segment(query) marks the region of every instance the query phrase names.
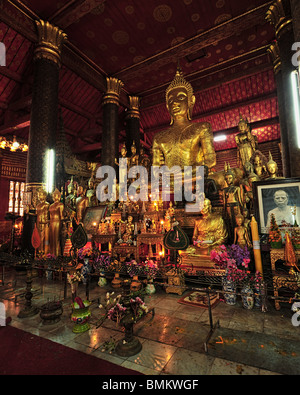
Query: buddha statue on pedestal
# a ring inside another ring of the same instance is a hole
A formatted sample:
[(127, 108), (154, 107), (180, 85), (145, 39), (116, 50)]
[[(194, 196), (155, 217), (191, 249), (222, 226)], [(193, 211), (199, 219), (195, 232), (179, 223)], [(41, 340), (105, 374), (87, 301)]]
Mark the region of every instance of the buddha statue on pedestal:
[(248, 121), (248, 120), (243, 118), (240, 113), (240, 119), (238, 124), (238, 128), (239, 132), (235, 137), (235, 141), (237, 146), (237, 166), (242, 169), (243, 169), (246, 163), (249, 162), (253, 154), (257, 148), (257, 140), (256, 136), (252, 135)]
[(181, 70), (177, 68), (176, 75), (166, 91), (166, 102), (167, 108), (171, 117), (171, 125), (168, 129), (158, 132), (154, 137), (152, 149), (153, 157), (153, 166), (160, 166), (165, 165), (170, 169), (174, 166), (178, 166), (182, 169), (186, 166), (196, 166), (207, 165), (209, 169), (213, 168), (216, 163), (216, 154), (214, 148), (211, 126), (208, 122), (194, 123), (191, 120), (192, 110), (195, 103), (195, 98), (191, 84), (186, 81), (183, 76)]
[(227, 228), (222, 216), (217, 212), (212, 213), (212, 206), (209, 199), (205, 198), (200, 218), (195, 220), (193, 236), (192, 238), (193, 242), (193, 246), (191, 246), (181, 253), (182, 261), (185, 264), (191, 264), (194, 266), (208, 267), (213, 268), (214, 266), (210, 259), (210, 251), (225, 243), (227, 239)]

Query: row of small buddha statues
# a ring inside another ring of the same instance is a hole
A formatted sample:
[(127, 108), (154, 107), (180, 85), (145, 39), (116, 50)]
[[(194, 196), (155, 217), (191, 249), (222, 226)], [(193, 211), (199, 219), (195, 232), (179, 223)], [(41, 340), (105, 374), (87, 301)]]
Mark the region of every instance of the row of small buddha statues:
[(94, 183), (92, 179), (89, 180), (88, 189), (74, 182), (72, 177), (68, 185), (68, 194), (65, 199), (65, 205), (63, 202), (63, 194), (56, 188), (52, 194), (53, 203), (51, 205), (47, 200), (48, 194), (44, 189), (39, 189), (37, 197), (38, 201), (36, 207), (36, 223), (40, 238), (40, 246), (37, 251), (42, 255), (50, 254), (56, 256), (62, 255), (62, 231), (63, 227), (68, 233), (68, 229), (82, 222), (87, 208), (94, 205), (92, 199), (96, 197), (94, 191)]

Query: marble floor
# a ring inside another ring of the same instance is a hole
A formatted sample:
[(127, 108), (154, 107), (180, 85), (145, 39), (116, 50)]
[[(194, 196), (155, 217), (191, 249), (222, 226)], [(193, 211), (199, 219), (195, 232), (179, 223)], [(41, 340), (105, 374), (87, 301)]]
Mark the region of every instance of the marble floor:
[[(73, 325), (70, 319), (71, 309), (71, 294), (69, 285), (64, 299), (64, 282), (59, 280), (48, 280), (44, 277), (34, 277), (32, 286), (33, 292), (32, 304), (40, 308), (46, 301), (63, 300), (63, 314), (59, 323), (44, 326), (38, 314), (29, 318), (17, 318), (18, 312), (24, 308), (25, 273), (8, 273), (0, 289), (0, 301), (4, 302), (7, 316), (12, 318), (11, 325), (31, 333), (122, 366), (141, 372), (146, 375), (270, 375), (281, 374), (277, 368), (268, 370), (255, 362), (249, 364), (249, 358), (235, 360), (230, 353), (226, 354), (226, 339), (221, 338), (223, 347), (222, 358), (219, 357), (215, 347), (210, 348), (205, 352), (203, 341), (211, 329), (208, 309), (177, 303), (181, 296), (165, 292), (162, 286), (158, 286), (155, 294), (145, 296), (145, 302), (149, 309), (154, 307), (155, 315), (149, 314), (135, 326), (135, 334), (142, 344), (142, 350), (136, 355), (129, 357), (121, 357), (108, 347), (109, 341), (112, 346), (125, 335), (118, 326), (108, 319), (98, 326), (103, 311), (99, 307), (99, 302), (104, 300), (106, 292), (115, 291), (109, 283), (104, 287), (99, 287), (96, 280), (91, 282), (89, 300), (93, 301), (91, 308), (91, 327), (86, 333), (78, 334), (72, 332)], [(270, 339), (279, 339), (284, 342), (298, 341), (300, 328), (292, 325), (291, 320), (292, 314), (290, 304), (285, 304), (279, 311), (275, 310), (273, 301), (268, 301), (266, 313), (257, 308), (249, 311), (244, 309), (239, 301), (234, 307), (220, 301), (212, 311), (213, 324), (219, 322), (220, 328), (232, 329), (237, 333), (260, 334), (269, 335)], [(77, 295), (84, 299), (86, 291), (84, 284), (80, 283)], [(282, 364), (286, 359), (290, 356), (284, 355), (282, 359)], [(214, 332), (211, 338), (217, 343), (214, 338)]]

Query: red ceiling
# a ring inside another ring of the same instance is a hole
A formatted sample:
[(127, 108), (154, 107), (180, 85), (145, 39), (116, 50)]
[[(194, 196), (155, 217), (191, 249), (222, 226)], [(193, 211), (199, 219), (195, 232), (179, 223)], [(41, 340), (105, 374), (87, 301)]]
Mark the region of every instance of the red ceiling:
[[(64, 0), (56, 1), (24, 0), (23, 4), (17, 0), (10, 2), (4, 2), (3, 9), (9, 19), (19, 22), (12, 28), (8, 23), (0, 22), (0, 41), (5, 43), (7, 50), (7, 67), (0, 75), (0, 122), (4, 127), (15, 119), (30, 113), (30, 102), (25, 106), (17, 106), (18, 111), (7, 117), (7, 107), (30, 96), (32, 83), (32, 56), (36, 34), (33, 21), (37, 17), (48, 20), (62, 28), (67, 34), (70, 48), (78, 48), (90, 65), (102, 73), (102, 77), (115, 76), (123, 81), (125, 94), (138, 95), (141, 99), (141, 128), (151, 141), (155, 132), (169, 124), (169, 116), (165, 107), (164, 91), (174, 76), (178, 58), (185, 76), (192, 84), (196, 97), (193, 119), (209, 121), (214, 132), (228, 131), (229, 135), (226, 143), (215, 143), (216, 150), (234, 147), (233, 135), (241, 112), (256, 126), (255, 131), (260, 141), (279, 139), (278, 112), (274, 76), (267, 48), (274, 38), (274, 30), (265, 20), (264, 16), (269, 2), (262, 0), (122, 0), (115, 1), (95, 0)], [(80, 69), (75, 70), (63, 64), (60, 73), (59, 98), (64, 124), (72, 146), (79, 151), (82, 145), (100, 141), (100, 133), (89, 134), (89, 130), (101, 130), (101, 103), (103, 92), (97, 88), (93, 82), (84, 79)], [(191, 61), (187, 58), (203, 50), (204, 57)], [(20, 135), (26, 137), (27, 129), (14, 130)]]

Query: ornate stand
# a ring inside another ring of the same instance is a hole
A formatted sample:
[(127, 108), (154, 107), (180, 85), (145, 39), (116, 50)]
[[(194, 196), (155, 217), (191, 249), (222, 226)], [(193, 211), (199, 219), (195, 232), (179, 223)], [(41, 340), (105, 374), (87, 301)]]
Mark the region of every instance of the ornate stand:
[(26, 300), (25, 308), (19, 312), (18, 317), (19, 318), (26, 318), (31, 317), (37, 314), (38, 314), (39, 310), (36, 306), (32, 306), (31, 300), (33, 295), (31, 291), (32, 285), (32, 281), (31, 268), (27, 269), (26, 290), (25, 298)]
[(133, 314), (130, 308), (130, 281), (124, 281), (124, 296), (122, 297), (124, 306), (127, 308), (128, 314), (123, 318), (122, 323), (125, 329), (125, 335), (124, 339), (120, 340), (116, 347), (116, 352), (118, 355), (128, 357), (136, 354), (140, 352), (142, 348), (142, 345), (138, 339), (134, 337), (133, 333), (134, 319)]

